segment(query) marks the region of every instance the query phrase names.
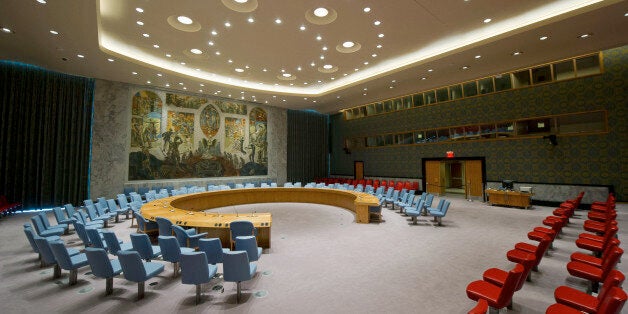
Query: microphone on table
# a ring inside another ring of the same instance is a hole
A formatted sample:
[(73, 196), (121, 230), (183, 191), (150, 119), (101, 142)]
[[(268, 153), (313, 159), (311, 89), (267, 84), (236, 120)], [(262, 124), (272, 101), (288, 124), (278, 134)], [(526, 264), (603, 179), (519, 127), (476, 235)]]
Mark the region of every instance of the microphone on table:
[(236, 212), (236, 217), (239, 217), (238, 211), (234, 208), (235, 214)]

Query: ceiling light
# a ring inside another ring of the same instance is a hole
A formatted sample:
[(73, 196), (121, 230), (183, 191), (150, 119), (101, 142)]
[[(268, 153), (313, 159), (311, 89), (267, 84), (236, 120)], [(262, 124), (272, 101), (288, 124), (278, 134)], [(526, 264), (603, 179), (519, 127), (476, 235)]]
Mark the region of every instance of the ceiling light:
[(329, 13), (329, 12), (326, 8), (320, 7), (314, 10), (314, 15), (318, 17), (324, 17), (328, 15)]
[(213, 41), (209, 41), (208, 44), (209, 46), (213, 46), (214, 44), (214, 42)]
[(198, 91), (202, 93), (204, 91), (202, 89), (198, 89), (200, 90)]
[(360, 70), (357, 68), (354, 69), (355, 73), (356, 72)]
[(170, 84), (168, 83), (165, 84), (166, 87), (170, 87)]
[(322, 41), (322, 38), (319, 34), (316, 38), (316, 40), (320, 41), (321, 39)]
[(37, 0), (38, 3), (42, 4), (46, 4), (47, 3), (46, 0)]
[(154, 44), (153, 46), (154, 48), (158, 48), (161, 47), (157, 44)]
[(151, 81), (148, 81), (145, 83), (150, 84), (151, 84)]
[(463, 67), (460, 69), (465, 70), (469, 69), (469, 66), (461, 66)]
[(164, 55), (169, 58), (173, 56), (172, 55), (167, 53), (167, 54)]
[(364, 65), (368, 65), (370, 63), (368, 62), (364, 62)]
[(214, 36), (218, 35), (217, 31), (213, 30), (212, 29), (211, 34)]
[(371, 11), (371, 8), (370, 7), (366, 7), (362, 10), (366, 13), (367, 13)]
[(355, 44), (355, 43), (351, 41), (347, 41), (343, 43), (342, 46), (346, 48), (350, 48), (354, 46)]
[(377, 54), (373, 54), (370, 56), (374, 57), (377, 57)]
[(426, 80), (428, 78), (425, 77), (421, 77), (421, 80)]
[(542, 41), (548, 39), (548, 36), (542, 36), (538, 39)]
[(50, 33), (54, 35), (58, 35), (58, 32), (54, 30), (50, 30)]
[(233, 0), (236, 2), (241, 4), (246, 3), (249, 1), (247, 0)]
[(335, 80), (335, 77), (332, 77), (329, 79), (334, 80)]
[(379, 39), (380, 38), (383, 38), (385, 36), (383, 35), (385, 34), (382, 33), (378, 34)]
[(250, 23), (254, 23), (255, 19), (254, 21), (254, 18), (250, 17), (246, 20)]
[(623, 15), (626, 17), (628, 17), (628, 12)]
[(493, 20), (491, 18), (487, 18), (482, 21), (485, 23), (489, 23)]
[(146, 38), (150, 37), (151, 36), (147, 33), (145, 33), (141, 35)]
[(379, 49), (383, 47), (381, 46), (383, 45), (379, 44), (375, 47)]
[(157, 73), (158, 78), (159, 77), (160, 77), (164, 76), (160, 73)]
[(314, 64), (316, 63), (312, 62), (309, 64), (313, 67), (316, 65)]
[(426, 70), (429, 72), (433, 72), (435, 70), (431, 69)]
[(363, 90), (366, 91), (369, 89), (365, 87)]
[(393, 86), (389, 86), (389, 89), (393, 89), (394, 87)]
[(194, 48), (189, 51), (193, 53), (193, 54), (197, 54), (198, 55), (203, 53), (200, 49)]
[(303, 25), (302, 25), (298, 28), (302, 31), (303, 31), (307, 28)]
[(578, 38), (583, 39), (585, 39), (593, 35), (590, 33), (586, 33), (584, 34), (583, 34), (579, 36), (578, 37)]
[(183, 87), (184, 90), (187, 90), (187, 87)]
[(186, 65), (186, 63), (184, 62), (180, 62), (181, 65)]
[(114, 62), (114, 59), (110, 58), (106, 59), (110, 62)]
[(290, 77), (293, 75), (288, 73), (283, 73), (282, 76), (288, 78), (286, 77)]
[(329, 69), (333, 68), (333, 66), (329, 64), (327, 64), (322, 67), (325, 69)]
[(390, 82), (395, 83), (396, 83), (396, 80), (393, 80)]
[(196, 71), (201, 71), (201, 69), (199, 68), (195, 68)]
[(199, 86), (203, 87), (206, 86), (202, 83), (200, 83)]
[(475, 59), (477, 59), (481, 58), (481, 55), (477, 55), (476, 54)]
[(183, 85), (183, 83), (181, 82), (177, 83), (180, 85)]
[(226, 27), (231, 27), (231, 26), (230, 22), (225, 22), (224, 25)]
[(139, 73), (136, 72), (132, 72), (132, 75), (137, 75)]
[(138, 7), (135, 9), (138, 13), (143, 13), (144, 11), (142, 8)]
[(245, 65), (245, 68), (247, 69), (251, 68), (247, 65)]
[(374, 20), (374, 25), (377, 26), (379, 26), (381, 23), (381, 21), (377, 20), (375, 22)]
[(216, 55), (220, 55), (222, 54), (218, 51), (216, 51), (215, 53)]
[(363, 93), (364, 96), (368, 95), (366, 94), (368, 93)]
[(139, 21), (139, 19), (136, 23), (140, 26), (143, 26), (144, 24), (144, 22), (143, 21)]
[(233, 60), (229, 59), (228, 62), (229, 63), (233, 63)]
[(244, 69), (240, 68), (236, 68), (235, 71), (239, 73), (245, 72), (244, 71)]
[(517, 56), (523, 53), (524, 52), (518, 51), (516, 51), (512, 53), (513, 56)]
[(12, 30), (6, 27), (2, 27), (2, 31), (5, 33), (12, 33)]
[(309, 83), (305, 82), (302, 84), (306, 85)]
[(324, 51), (328, 50), (329, 49), (325, 46), (323, 46), (322, 49)]
[(325, 58), (324, 54), (323, 56), (322, 54), (320, 57), (321, 60), (324, 60)]
[(80, 58), (84, 58), (84, 55), (80, 54), (77, 54), (77, 57)]
[(193, 23), (193, 20), (190, 18), (186, 16), (178, 16), (177, 19), (180, 23), (187, 25), (189, 25)]
[(281, 24), (282, 22), (282, 20), (278, 18), (276, 19), (275, 20), (276, 25), (277, 24)]
[(267, 72), (267, 69), (265, 68), (262, 69), (263, 72)]

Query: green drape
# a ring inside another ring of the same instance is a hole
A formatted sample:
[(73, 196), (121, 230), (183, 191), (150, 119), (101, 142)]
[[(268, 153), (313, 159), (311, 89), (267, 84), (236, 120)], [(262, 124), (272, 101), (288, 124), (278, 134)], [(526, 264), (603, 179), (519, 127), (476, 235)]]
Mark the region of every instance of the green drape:
[(328, 140), (329, 116), (310, 111), (288, 110), (287, 115), (288, 124), (287, 145), (287, 180), (290, 182), (300, 182), (305, 183), (313, 181), (316, 178), (326, 177), (328, 170)]
[(0, 61), (0, 115), (1, 119), (0, 132), (0, 194), (4, 194), (11, 200), (23, 202), (24, 208), (38, 208), (61, 205), (69, 202), (77, 204), (88, 196), (92, 114), (93, 110), (94, 79), (73, 76), (49, 71), (34, 66), (8, 61)]

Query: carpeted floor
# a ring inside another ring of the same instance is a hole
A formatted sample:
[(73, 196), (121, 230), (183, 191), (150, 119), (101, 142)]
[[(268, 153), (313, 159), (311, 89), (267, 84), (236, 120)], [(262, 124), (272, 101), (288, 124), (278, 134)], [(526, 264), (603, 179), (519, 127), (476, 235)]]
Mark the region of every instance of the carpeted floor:
[[(466, 297), (465, 288), (469, 282), (480, 279), (485, 268), (496, 267), (507, 270), (514, 266), (504, 256), (518, 241), (531, 242), (525, 235), (554, 209), (536, 206), (529, 210), (490, 206), (480, 202), (472, 202), (453, 196), (445, 197), (453, 202), (440, 228), (428, 217), (422, 217), (417, 225), (411, 225), (407, 217), (383, 208), (384, 223), (355, 224), (353, 212), (330, 206), (284, 203), (251, 205), (217, 209), (226, 212), (269, 212), (273, 213), (272, 248), (265, 250), (258, 264), (258, 272), (253, 280), (243, 283), (243, 301), (237, 305), (235, 298), (235, 284), (216, 278), (204, 288), (205, 295), (201, 304), (194, 305), (195, 286), (182, 285), (179, 278), (172, 278), (173, 266), (165, 261), (165, 271), (147, 283), (145, 299), (136, 301), (137, 286), (121, 276), (114, 278), (114, 295), (104, 296), (105, 281), (89, 275), (89, 267), (80, 268), (78, 285), (67, 286), (68, 272), (64, 271), (61, 280), (52, 280), (52, 268), (41, 268), (22, 231), (22, 226), (33, 213), (22, 213), (2, 218), (0, 224), (4, 240), (0, 242), (0, 279), (2, 283), (0, 313), (63, 312), (108, 313), (112, 312), (161, 313), (185, 312), (280, 313), (465, 313), (476, 304)], [(553, 250), (541, 262), (539, 269), (514, 297), (514, 309), (501, 313), (544, 313), (546, 307), (553, 303), (553, 290), (560, 285), (567, 285), (584, 290), (586, 282), (568, 275), (565, 267), (571, 253), (578, 250), (574, 241), (582, 230), (583, 218), (575, 218), (563, 231), (563, 235), (555, 241)], [(127, 219), (112, 226), (118, 237), (126, 242), (134, 230)], [(621, 242), (628, 241), (622, 231), (628, 229), (625, 211), (628, 205), (622, 204), (618, 206)], [(82, 248), (76, 233), (61, 237), (71, 247)], [(625, 262), (618, 266), (626, 274)], [(576, 212), (585, 218), (586, 212)]]

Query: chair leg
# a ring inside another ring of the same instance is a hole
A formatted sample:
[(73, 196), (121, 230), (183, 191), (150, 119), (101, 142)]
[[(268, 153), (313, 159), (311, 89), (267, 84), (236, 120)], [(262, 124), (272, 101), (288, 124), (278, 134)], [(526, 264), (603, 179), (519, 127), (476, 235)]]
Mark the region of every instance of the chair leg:
[(138, 282), (138, 294), (137, 299), (139, 300), (143, 298), (144, 298), (145, 286), (145, 282)]
[(78, 270), (76, 269), (72, 269), (74, 270), (70, 270), (69, 283), (70, 286), (75, 285), (77, 282), (77, 278)]
[(110, 277), (106, 279), (106, 295), (108, 295), (112, 294), (113, 290), (113, 277)]
[(53, 279), (56, 279), (60, 277), (61, 275), (61, 269), (59, 265), (57, 264), (54, 265), (53, 275)]
[(173, 277), (177, 277), (178, 276), (180, 267), (179, 266), (179, 262), (174, 262), (173, 265), (174, 270), (173, 275)]
[(196, 304), (199, 304), (201, 300), (201, 290), (202, 292), (201, 288), (202, 286), (201, 284), (197, 284), (196, 287)]
[(241, 282), (239, 280), (237, 283), (237, 303), (240, 303), (241, 289), (241, 284), (240, 286)]

